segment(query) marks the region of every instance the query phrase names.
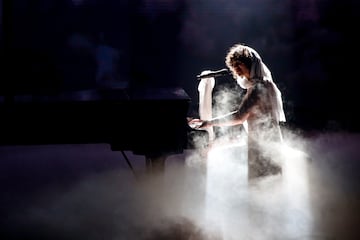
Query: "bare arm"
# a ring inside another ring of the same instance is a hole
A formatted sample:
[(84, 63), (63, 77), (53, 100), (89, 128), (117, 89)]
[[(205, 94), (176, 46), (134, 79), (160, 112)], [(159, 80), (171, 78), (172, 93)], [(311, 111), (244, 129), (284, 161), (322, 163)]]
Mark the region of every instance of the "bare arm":
[(208, 120), (206, 124), (212, 126), (231, 126), (241, 124), (245, 121), (246, 121), (250, 114), (251, 113), (247, 112), (242, 114), (240, 114), (239, 110), (237, 110), (225, 115), (214, 118), (210, 120)]
[(257, 87), (252, 88), (254, 89), (249, 90), (249, 92), (245, 95), (243, 100), (242, 100), (238, 109), (238, 110), (234, 111), (222, 116), (220, 116), (204, 122), (204, 127), (217, 126), (232, 126), (241, 124), (245, 122), (249, 117), (254, 109), (258, 104), (260, 91), (262, 91)]
[(241, 102), (238, 110), (229, 113), (218, 117), (216, 117), (210, 120), (192, 119), (189, 121), (189, 125), (196, 126), (195, 128), (206, 128), (214, 126), (232, 126), (242, 124), (249, 118), (254, 110), (257, 106), (259, 102), (261, 91), (261, 86), (255, 86), (253, 89), (249, 89), (243, 100)]

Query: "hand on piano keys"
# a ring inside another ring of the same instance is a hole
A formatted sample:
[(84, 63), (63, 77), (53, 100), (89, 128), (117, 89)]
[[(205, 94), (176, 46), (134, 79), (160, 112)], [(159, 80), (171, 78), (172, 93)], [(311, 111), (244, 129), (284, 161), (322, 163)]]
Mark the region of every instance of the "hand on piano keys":
[(200, 129), (204, 127), (206, 125), (203, 123), (206, 123), (206, 121), (199, 119), (188, 118), (188, 125), (193, 129)]

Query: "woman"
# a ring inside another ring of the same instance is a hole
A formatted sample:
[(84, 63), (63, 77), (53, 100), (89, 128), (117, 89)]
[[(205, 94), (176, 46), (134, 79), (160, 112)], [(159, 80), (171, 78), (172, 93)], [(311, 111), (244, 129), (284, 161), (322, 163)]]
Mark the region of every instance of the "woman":
[(246, 89), (246, 93), (237, 110), (228, 114), (208, 120), (194, 119), (190, 120), (189, 125), (199, 125), (199, 128), (207, 128), (215, 126), (230, 126), (243, 124), (248, 133), (248, 174), (249, 178), (281, 173), (281, 166), (273, 161), (278, 153), (273, 151), (278, 149), (279, 145), (282, 141), (282, 135), (279, 123), (286, 121), (283, 109), (282, 98), (281, 93), (272, 79), (271, 73), (267, 67), (263, 62), (259, 54), (253, 49), (243, 44), (236, 44), (228, 50), (225, 62), (234, 77), (242, 88)]

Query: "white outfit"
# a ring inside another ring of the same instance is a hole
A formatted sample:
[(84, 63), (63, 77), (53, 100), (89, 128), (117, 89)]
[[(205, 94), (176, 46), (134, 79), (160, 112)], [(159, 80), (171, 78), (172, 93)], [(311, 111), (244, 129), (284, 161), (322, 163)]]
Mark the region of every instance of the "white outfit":
[[(213, 89), (215, 85), (215, 80), (212, 76), (211, 78), (205, 78), (201, 79), (199, 85), (198, 84), (199, 98), (199, 114), (200, 118), (204, 120), (208, 120), (212, 119), (212, 95)], [(211, 142), (214, 138), (214, 131), (212, 127), (205, 129), (208, 131), (209, 135), (209, 139)], [(208, 69), (207, 71), (204, 71), (200, 74), (205, 74), (209, 72)]]
[(254, 49), (247, 47), (252, 56), (252, 66), (250, 72), (250, 81), (246, 79), (242, 78), (237, 79), (240, 86), (247, 89), (247, 92), (239, 108), (238, 114), (250, 112), (250, 116), (247, 120), (248, 130), (248, 174), (250, 178), (265, 175), (269, 172), (280, 170), (282, 169), (272, 161), (276, 158), (276, 151), (283, 139), (279, 123), (280, 122), (286, 122), (283, 106), (281, 93), (273, 81), (271, 73), (258, 54)]

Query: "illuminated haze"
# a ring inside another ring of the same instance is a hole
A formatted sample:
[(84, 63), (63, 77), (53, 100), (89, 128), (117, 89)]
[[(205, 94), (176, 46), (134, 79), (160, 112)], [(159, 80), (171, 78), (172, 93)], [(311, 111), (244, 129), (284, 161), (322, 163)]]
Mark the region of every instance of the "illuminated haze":
[[(324, 133), (309, 137), (302, 136), (300, 132), (296, 132), (283, 128), (285, 141), (277, 160), (283, 167), (283, 174), (254, 179), (247, 179), (247, 169), (246, 146), (242, 140), (236, 145), (221, 145), (208, 152), (207, 159), (202, 151), (187, 150), (182, 154), (170, 156), (167, 160), (166, 169), (163, 175), (146, 175), (144, 158), (127, 153), (134, 166), (137, 179), (123, 161), (120, 165), (83, 176), (70, 185), (62, 187), (53, 184), (33, 194), (26, 202), (23, 207), (12, 209), (5, 224), (12, 224), (12, 229), (31, 238), (80, 239), (137, 239), (141, 240), (164, 239), (228, 240), (237, 239), (327, 239), (338, 238), (353, 239), (356, 227), (357, 217), (352, 217), (353, 212), (359, 210), (358, 200), (359, 192), (356, 188), (356, 176), (355, 169), (359, 146), (359, 136), (347, 133)], [(77, 171), (81, 169), (79, 164), (94, 168), (102, 162), (109, 163), (110, 159), (119, 160), (118, 152), (110, 153), (107, 146), (100, 145), (80, 146), (39, 147), (32, 153), (30, 148), (22, 148), (10, 158), (2, 173), (5, 177), (11, 165), (21, 163), (22, 168), (36, 164), (38, 174), (48, 174), (57, 169)], [(2, 153), (11, 152), (11, 148), (3, 148)], [(75, 161), (70, 154), (77, 150)], [(25, 160), (34, 155), (28, 164)]]
[[(359, 136), (343, 131), (332, 133), (318, 132), (308, 136), (301, 131), (285, 127), (283, 131), (285, 141), (277, 160), (283, 166), (283, 174), (251, 180), (247, 179), (247, 167), (245, 137), (241, 134), (237, 145), (222, 145), (207, 152), (187, 150), (182, 154), (172, 156), (167, 159), (166, 171), (163, 176), (146, 176), (144, 168), (144, 159), (130, 154), (136, 173), (140, 176), (137, 180), (125, 164), (119, 165), (84, 176), (69, 186), (63, 187), (49, 185), (33, 194), (22, 207), (11, 209), (5, 223), (12, 226), (8, 229), (35, 239), (114, 239), (159, 240), (164, 239), (209, 240), (230, 240), (247, 239), (252, 240), (287, 239), (355, 239), (359, 217), (353, 217), (353, 212), (359, 211), (359, 197), (357, 169), (359, 160)], [(179, 35), (181, 45), (176, 73), (189, 94), (196, 99), (197, 83), (193, 78), (204, 69), (219, 69), (223, 67), (225, 54), (229, 46), (238, 41), (249, 43), (259, 51), (274, 74), (274, 81), (283, 89), (287, 107), (290, 90), (310, 83), (318, 86), (324, 80), (323, 67), (313, 56), (317, 54), (317, 45), (302, 52), (296, 69), (292, 71), (291, 64), (293, 45), (286, 42), (293, 37), (292, 28), (294, 24), (316, 23), (318, 13), (313, 1), (239, 1), (235, 0), (181, 1), (146, 0), (142, 2), (141, 11), (154, 21), (160, 12), (172, 12), (185, 1), (187, 5)], [(0, 170), (3, 176), (9, 176), (9, 169), (26, 169), (21, 173), (26, 176), (33, 173), (27, 173), (35, 163), (37, 172), (50, 175), (57, 171), (72, 171), (76, 173), (80, 168), (77, 164), (98, 164), (112, 159), (119, 160), (118, 151), (109, 157), (109, 147), (92, 145), (81, 148), (75, 160), (63, 152), (69, 151), (69, 146), (61, 147), (62, 151), (54, 153), (52, 146), (30, 153), (26, 148), (18, 150), (1, 149), (3, 163), (9, 160)], [(215, 95), (215, 114), (219, 115), (236, 107), (235, 92), (227, 88), (220, 88)], [(299, 102), (306, 104), (311, 95), (308, 91), (294, 91), (293, 95), (304, 96)], [(330, 32), (323, 29), (312, 33), (320, 38), (329, 39)], [(293, 19), (289, 10), (292, 2), (300, 9)], [(75, 38), (73, 43), (84, 43), (82, 38)], [(73, 4), (80, 5), (86, 2), (73, 0)], [(292, 81), (302, 76), (302, 83)], [(315, 76), (315, 84), (308, 75)], [(286, 110), (287, 117), (293, 118)], [(8, 151), (16, 156), (11, 158)], [(315, 104), (321, 104), (322, 98)], [(26, 186), (30, 181), (22, 183)]]

